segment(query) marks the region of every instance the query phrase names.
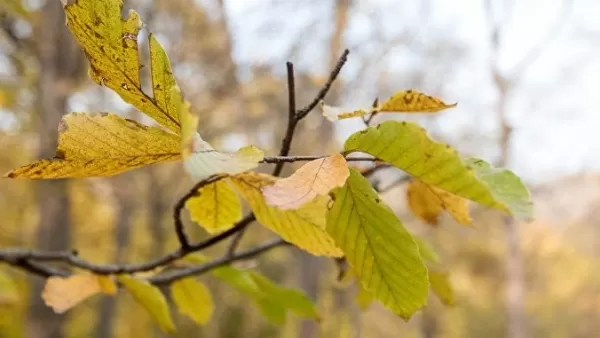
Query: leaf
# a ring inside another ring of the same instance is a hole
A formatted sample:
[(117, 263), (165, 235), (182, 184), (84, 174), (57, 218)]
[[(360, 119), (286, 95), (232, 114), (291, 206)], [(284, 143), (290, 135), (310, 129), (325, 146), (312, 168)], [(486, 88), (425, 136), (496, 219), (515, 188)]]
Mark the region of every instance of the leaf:
[(108, 295), (116, 295), (117, 291), (117, 286), (113, 278), (114, 277), (102, 275), (97, 275), (98, 282), (101, 290), (104, 293)]
[(267, 186), (263, 189), (263, 193), (265, 200), (268, 205), (277, 207), (283, 210), (296, 209), (302, 205), (312, 200), (319, 195), (326, 195), (334, 188), (343, 186), (349, 174), (347, 163), (344, 157), (341, 154), (337, 153), (328, 157), (311, 161), (305, 164), (290, 176), (286, 178), (278, 180), (273, 185)]
[(280, 304), (285, 308), (290, 310), (300, 317), (317, 319), (319, 316), (314, 304), (305, 294), (298, 290), (279, 286), (264, 276), (256, 272), (253, 271), (249, 273), (251, 277), (268, 298)]
[(47, 279), (42, 293), (42, 298), (46, 304), (50, 307), (57, 313), (63, 313), (90, 297), (101, 292), (106, 292), (101, 286), (99, 279), (103, 277), (88, 273), (73, 274), (68, 277), (58, 277), (54, 276)]
[(118, 277), (119, 282), (128, 290), (136, 301), (150, 313), (151, 317), (163, 331), (170, 333), (175, 332), (175, 326), (171, 318), (168, 305), (164, 296), (158, 288), (144, 281), (125, 275), (122, 275)]
[(420, 237), (413, 235), (413, 239), (418, 247), (419, 248), (419, 252), (424, 261), (428, 263), (436, 265), (440, 263), (440, 258), (438, 253), (434, 249), (431, 243)]
[(234, 174), (254, 169), (264, 157), (264, 153), (259, 149), (253, 146), (249, 146), (241, 148), (235, 153), (225, 153), (217, 151), (196, 132), (198, 119), (190, 110), (189, 104), (183, 102), (177, 106), (178, 115), (182, 123), (182, 129), (181, 148), (185, 171), (195, 180), (201, 181), (215, 174)]
[(424, 94), (416, 90), (406, 90), (404, 91), (400, 91), (391, 96), (388, 100), (384, 101), (381, 105), (376, 108), (378, 112), (437, 112), (457, 106), (457, 103), (447, 104), (438, 98)]
[[(281, 325), (285, 320), (287, 310), (290, 310), (300, 316), (308, 318), (317, 318), (318, 315), (313, 303), (304, 294), (297, 290), (284, 288), (279, 286), (266, 277), (254, 271), (242, 270), (229, 266), (223, 266), (211, 270), (212, 274), (250, 297), (257, 306), (265, 318), (270, 322), (274, 324)], [(201, 254), (196, 253), (185, 257), (184, 260), (196, 264), (204, 264), (210, 262), (209, 258)]]
[(384, 101), (382, 104), (372, 108), (352, 110), (346, 110), (339, 108), (322, 104), (323, 114), (326, 118), (332, 121), (336, 120), (362, 116), (375, 113), (384, 112), (426, 113), (424, 112), (435, 113), (447, 109), (456, 107), (458, 103), (447, 104), (438, 98), (424, 94), (416, 90), (411, 90), (400, 91), (391, 96), (388, 100)]
[(231, 184), (230, 179), (222, 179), (207, 185), (197, 190), (196, 195), (188, 200), (185, 205), (189, 212), (192, 220), (200, 225), (207, 231), (212, 234), (221, 232), (230, 228), (242, 217), (242, 208), (240, 200)]
[(171, 291), (174, 301), (180, 312), (188, 316), (197, 323), (202, 325), (207, 323), (213, 315), (214, 309), (214, 305), (211, 294), (207, 287), (204, 284), (193, 278), (185, 278), (174, 282), (171, 286)]
[(450, 282), (448, 273), (433, 270), (429, 269), (429, 278), (432, 290), (436, 295), (444, 304), (449, 305), (455, 305), (455, 297), (454, 290)]
[(344, 253), (346, 258), (364, 288), (387, 307), (403, 318), (407, 319), (426, 304), (428, 288), (427, 270), (420, 255), (419, 250), (412, 237), (390, 208), (381, 201), (367, 179), (354, 169), (350, 169), (350, 175), (345, 186), (333, 191), (334, 202), (327, 219), (327, 230)]
[(356, 297), (355, 295), (355, 300), (358, 304), (360, 309), (364, 311), (365, 310), (366, 310), (373, 301), (374, 299), (372, 293), (368, 292), (359, 282), (357, 286), (358, 291)]
[(17, 286), (15, 282), (8, 274), (1, 270), (0, 271), (0, 306), (18, 304), (19, 300), (19, 295)]
[(327, 233), (325, 229), (328, 197), (322, 196), (311, 201), (296, 210), (282, 210), (267, 205), (262, 194), (262, 188), (275, 184), (276, 178), (269, 175), (249, 172), (233, 176), (232, 180), (240, 192), (250, 205), (256, 216), (258, 222), (280, 235), (283, 239), (294, 244), (312, 254), (338, 257), (343, 254), (335, 245), (332, 238)]
[[(216, 277), (224, 281), (245, 293), (260, 293), (260, 290), (247, 271), (240, 270), (231, 266), (222, 266), (211, 270), (211, 273)], [(186, 256), (184, 260), (194, 264), (204, 264), (210, 262), (210, 258), (199, 253), (195, 253)]]
[(434, 225), (438, 224), (441, 213), (445, 210), (459, 223), (465, 225), (470, 225), (472, 221), (469, 212), (467, 201), (459, 196), (450, 193), (417, 179), (413, 179), (409, 184), (407, 190), (407, 194), (408, 206), (415, 215), (427, 223)]
[(410, 122), (386, 121), (375, 127), (371, 127), (350, 136), (345, 142), (344, 149), (347, 153), (352, 152), (362, 152), (367, 153), (400, 169), (428, 184), (483, 205), (505, 211), (517, 216), (522, 216), (522, 210), (531, 204), (521, 200), (510, 203), (497, 198), (494, 191), (495, 187), (491, 186), (477, 175), (460, 157), (456, 150), (447, 145), (433, 141), (427, 135), (424, 129), (415, 123)]
[(285, 323), (286, 315), (287, 314), (285, 308), (267, 297), (261, 297), (254, 300), (259, 309), (262, 315), (271, 323), (277, 325), (281, 325)]
[(509, 170), (505, 169), (491, 167), (488, 163), (480, 159), (472, 158), (466, 160), (467, 165), (474, 170), (476, 176), (483, 181), (492, 189), (492, 193), (497, 200), (502, 201), (515, 216), (530, 220), (533, 214), (533, 205), (530, 197), (530, 193), (519, 177)]
[(17, 178), (40, 179), (75, 178), (101, 176), (111, 176), (146, 165), (179, 159), (179, 138), (158, 128), (149, 127), (128, 119), (124, 119), (115, 114), (107, 113), (90, 115), (82, 113), (72, 113), (63, 117), (59, 129), (58, 147), (54, 158), (40, 160), (7, 173), (4, 177)]
[(176, 105), (180, 103), (182, 97), (172, 96), (170, 90), (176, 81), (172, 73), (170, 63), (163, 49), (153, 35), (149, 34), (150, 60), (153, 94), (153, 98), (142, 91), (139, 71), (142, 66), (139, 62), (137, 36), (142, 24), (138, 14), (134, 11), (130, 11), (126, 19), (121, 20), (122, 0), (74, 0), (65, 6), (68, 27), (79, 44), (83, 49), (90, 63), (90, 76), (94, 81), (115, 91), (125, 102), (129, 103), (175, 133), (179, 134), (180, 128), (179, 120), (176, 110)]

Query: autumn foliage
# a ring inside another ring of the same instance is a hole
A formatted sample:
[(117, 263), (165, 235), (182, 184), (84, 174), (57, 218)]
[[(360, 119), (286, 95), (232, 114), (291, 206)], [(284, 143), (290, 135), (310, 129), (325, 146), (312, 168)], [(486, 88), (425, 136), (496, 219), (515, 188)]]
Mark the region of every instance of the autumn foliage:
[[(55, 158), (36, 161), (7, 173), (6, 177), (17, 179), (59, 179), (117, 175), (130, 170), (167, 161), (179, 161), (196, 184), (176, 207), (176, 211), (187, 209), (192, 220), (215, 237), (205, 243), (191, 243), (185, 233), (179, 212), (175, 212), (175, 232), (181, 247), (158, 262), (142, 266), (110, 269), (69, 258), (64, 259), (84, 271), (53, 275), (47, 279), (43, 300), (57, 312), (64, 312), (98, 292), (115, 297), (117, 288), (127, 290), (165, 332), (175, 331), (168, 302), (158, 286), (166, 285), (179, 312), (201, 325), (211, 318), (214, 304), (209, 289), (194, 276), (207, 272), (245, 294), (271, 322), (282, 322), (288, 310), (304, 318), (318, 319), (322, 315), (301, 291), (281, 287), (257, 272), (233, 267), (230, 263), (261, 253), (273, 247), (291, 244), (314, 255), (344, 259), (350, 266), (349, 276), (358, 280), (361, 287), (360, 303), (367, 305), (374, 298), (403, 319), (407, 319), (425, 306), (431, 289), (447, 304), (453, 304), (452, 289), (445, 272), (440, 269), (432, 248), (409, 232), (395, 213), (379, 196), (368, 176), (380, 167), (392, 166), (411, 176), (407, 191), (408, 205), (415, 215), (427, 223), (436, 224), (440, 215), (447, 211), (459, 224), (471, 224), (468, 200), (523, 219), (531, 218), (532, 208), (528, 191), (517, 176), (510, 171), (493, 167), (483, 160), (463, 157), (449, 145), (432, 140), (424, 129), (416, 123), (390, 120), (371, 127), (371, 115), (396, 113), (435, 113), (457, 106), (414, 90), (402, 90), (375, 107), (347, 109), (326, 105), (326, 89), (302, 112), (291, 107), (288, 136), (278, 156), (268, 156), (255, 146), (248, 145), (235, 152), (222, 152), (207, 143), (196, 130), (200, 121), (179, 89), (168, 58), (160, 43), (151, 33), (148, 37), (152, 91), (144, 92), (140, 80), (137, 38), (142, 22), (135, 11), (121, 19), (121, 0), (76, 0), (65, 6), (68, 27), (88, 58), (91, 78), (99, 85), (110, 88), (126, 102), (153, 119), (158, 125), (146, 125), (109, 113), (90, 114), (79, 112), (66, 115), (59, 127), (60, 134)], [(350, 136), (338, 152), (314, 157), (288, 156), (295, 125), (319, 104), (325, 119), (332, 121), (348, 118), (363, 118), (366, 128)], [(275, 241), (245, 252), (228, 252), (214, 260), (198, 252), (212, 244), (242, 233), (248, 224), (255, 220), (279, 237)], [(252, 171), (261, 163), (281, 163), (309, 161), (289, 177), (279, 178), (279, 169), (272, 175)], [(253, 210), (251, 214), (243, 216), (243, 201)], [(376, 164), (370, 170), (354, 163)], [(345, 54), (340, 60), (339, 69), (347, 59)], [(338, 68), (329, 80), (336, 80)]]

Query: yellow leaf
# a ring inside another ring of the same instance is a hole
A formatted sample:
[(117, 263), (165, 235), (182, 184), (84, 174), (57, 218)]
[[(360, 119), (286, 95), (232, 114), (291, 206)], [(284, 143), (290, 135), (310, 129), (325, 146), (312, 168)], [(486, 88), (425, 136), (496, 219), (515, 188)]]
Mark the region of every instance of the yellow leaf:
[(10, 305), (15, 305), (19, 303), (18, 287), (13, 279), (6, 273), (0, 269), (0, 307)]
[(182, 123), (182, 131), (181, 148), (183, 157), (184, 167), (186, 171), (194, 180), (199, 181), (203, 180), (215, 174), (234, 174), (250, 170), (256, 168), (264, 156), (263, 152), (259, 149), (253, 146), (249, 146), (241, 148), (235, 153), (225, 153), (217, 151), (196, 132), (198, 119), (191, 111), (187, 103), (178, 104), (178, 114)]
[(238, 196), (233, 188), (229, 179), (222, 179), (207, 185), (199, 189), (194, 197), (190, 198), (185, 205), (189, 212), (192, 220), (200, 225), (211, 234), (221, 232), (228, 229), (242, 217), (242, 208), (240, 200)]
[(346, 160), (341, 154), (337, 153), (332, 156), (312, 161), (305, 164), (289, 177), (276, 181), (274, 185), (266, 186), (263, 190), (263, 194), (268, 205), (277, 207), (283, 210), (292, 209), (296, 209), (302, 205), (312, 200), (319, 195), (326, 195), (334, 188), (343, 186), (349, 175), (349, 172)]
[(175, 331), (175, 326), (171, 318), (168, 305), (164, 296), (159, 289), (145, 281), (140, 280), (126, 275), (122, 275), (118, 277), (119, 282), (127, 289), (136, 301), (150, 313), (151, 317), (163, 331), (171, 333)]
[(445, 210), (459, 223), (465, 225), (470, 225), (472, 221), (468, 208), (467, 201), (461, 197), (443, 190), (417, 179), (413, 179), (409, 184), (407, 191), (408, 206), (414, 214), (429, 224), (437, 225), (441, 214)]
[(370, 108), (351, 110), (347, 110), (339, 107), (329, 106), (321, 102), (323, 114), (328, 120), (333, 121), (337, 120), (363, 116), (369, 114), (383, 112), (413, 113), (436, 112), (451, 108), (456, 107), (458, 103), (447, 104), (438, 98), (424, 94), (416, 90), (411, 89), (398, 92), (393, 95), (387, 100), (380, 105)]
[(447, 104), (438, 98), (424, 94), (416, 90), (407, 90), (398, 92), (393, 95), (387, 100), (377, 107), (376, 110), (380, 112), (437, 112), (457, 106), (457, 103)]
[(174, 301), (180, 312), (186, 315), (199, 324), (206, 324), (212, 316), (214, 311), (214, 304), (209, 290), (204, 284), (193, 278), (184, 278), (173, 283), (171, 287), (171, 291)]
[(116, 295), (117, 291), (117, 287), (115, 282), (112, 276), (110, 276), (98, 275), (98, 281), (101, 291), (109, 295)]
[(373, 295), (369, 292), (362, 286), (360, 282), (358, 284), (357, 282), (357, 287), (358, 291), (355, 297), (355, 301), (358, 303), (359, 307), (363, 311), (367, 309), (374, 299)]
[(248, 202), (253, 210), (259, 222), (278, 234), (287, 241), (315, 255), (324, 255), (338, 257), (342, 255), (341, 250), (334, 245), (333, 240), (325, 230), (328, 197), (324, 196), (319, 197), (295, 210), (282, 210), (267, 205), (261, 192), (264, 187), (275, 184), (276, 178), (269, 175), (249, 172), (238, 174), (231, 178), (240, 192)]
[(86, 299), (98, 293), (106, 291), (101, 287), (99, 279), (103, 277), (89, 273), (73, 274), (68, 277), (49, 277), (46, 281), (46, 283), (42, 293), (42, 297), (45, 303), (57, 313), (63, 313)]
[(170, 90), (175, 83), (171, 68), (170, 63), (163, 49), (153, 35), (149, 34), (150, 59), (153, 93), (152, 97), (142, 91), (139, 70), (142, 66), (139, 62), (137, 37), (142, 23), (136, 11), (130, 11), (126, 19), (121, 19), (122, 0), (74, 0), (65, 5), (65, 9), (68, 27), (79, 44), (83, 49), (90, 63), (90, 75), (94, 81), (101, 85), (107, 86), (120, 95), (125, 102), (129, 103), (175, 133), (179, 133), (179, 119), (176, 113), (176, 106), (182, 97), (172, 96)]
[(43, 179), (91, 177), (96, 176), (110, 176), (147, 165), (180, 159), (179, 142), (179, 137), (158, 128), (146, 126), (132, 120), (122, 118), (115, 114), (107, 113), (90, 115), (82, 113), (72, 113), (64, 116), (59, 129), (59, 137), (56, 155), (54, 159), (44, 159), (11, 171), (4, 176), (12, 178)]
[(449, 305), (455, 305), (455, 295), (454, 290), (450, 282), (449, 275), (447, 272), (442, 272), (429, 269), (429, 278), (432, 291), (433, 291), (444, 304)]

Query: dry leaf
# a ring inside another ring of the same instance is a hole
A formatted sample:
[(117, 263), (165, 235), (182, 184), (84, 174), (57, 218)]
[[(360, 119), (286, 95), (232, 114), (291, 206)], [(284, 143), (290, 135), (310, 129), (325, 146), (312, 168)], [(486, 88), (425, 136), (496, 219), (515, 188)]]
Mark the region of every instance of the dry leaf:
[(408, 206), (414, 214), (429, 224), (436, 225), (438, 224), (440, 214), (445, 210), (459, 223), (465, 225), (470, 225), (472, 221), (468, 208), (467, 201), (461, 197), (448, 192), (426, 183), (420, 180), (414, 179), (409, 184), (407, 191)]
[(424, 94), (418, 91), (412, 89), (398, 92), (393, 95), (387, 100), (380, 105), (370, 108), (350, 110), (327, 105), (321, 102), (322, 112), (324, 116), (331, 121), (363, 116), (369, 114), (383, 112), (414, 113), (437, 112), (451, 108), (456, 107), (457, 103), (447, 104), (438, 98)]
[(457, 103), (447, 104), (438, 98), (424, 94), (415, 90), (407, 90), (398, 92), (393, 95), (387, 100), (375, 109), (380, 112), (437, 112), (457, 106)]
[(268, 205), (277, 207), (283, 210), (295, 209), (312, 200), (318, 195), (327, 195), (331, 189), (343, 186), (349, 176), (349, 172), (346, 160), (341, 154), (337, 153), (329, 157), (315, 160), (307, 163), (300, 168), (292, 175), (284, 179), (276, 181), (274, 185), (264, 187), (262, 192)]
[[(98, 293), (103, 292), (109, 294), (113, 294), (110, 286), (107, 286), (107, 277), (94, 275), (89, 273), (83, 273), (74, 275), (67, 277), (49, 277), (46, 282), (42, 295), (43, 301), (57, 313), (63, 313), (86, 299)], [(101, 283), (100, 278), (105, 278)]]

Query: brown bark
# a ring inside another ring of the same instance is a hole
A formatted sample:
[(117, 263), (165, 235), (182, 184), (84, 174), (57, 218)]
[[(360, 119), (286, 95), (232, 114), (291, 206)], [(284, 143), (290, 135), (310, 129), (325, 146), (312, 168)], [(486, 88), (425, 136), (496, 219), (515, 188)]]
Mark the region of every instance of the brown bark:
[[(60, 1), (47, 1), (42, 10), (35, 33), (35, 44), (40, 70), (37, 88), (37, 111), (39, 112), (38, 129), (40, 140), (39, 157), (46, 158), (54, 156), (57, 139), (57, 128), (62, 116), (66, 112), (68, 94), (78, 79), (85, 65), (82, 54), (78, 49), (65, 26), (65, 17)], [(36, 247), (42, 249), (68, 249), (70, 241), (70, 206), (67, 180), (37, 181), (36, 190), (39, 208), (39, 220)], [(55, 338), (62, 337), (62, 325), (66, 317), (54, 314), (52, 310), (44, 304), (40, 296), (43, 286), (43, 280), (36, 279), (31, 283), (32, 300), (29, 311), (28, 337), (46, 337)]]

